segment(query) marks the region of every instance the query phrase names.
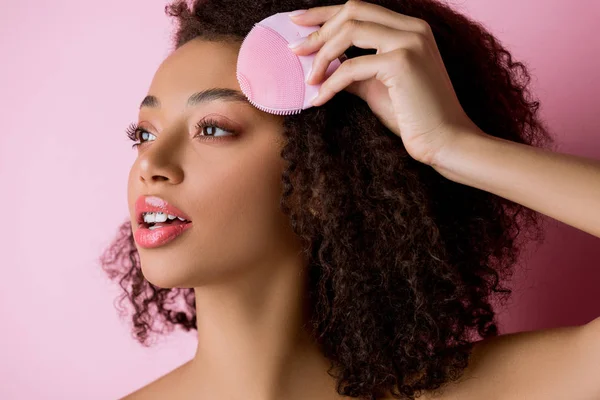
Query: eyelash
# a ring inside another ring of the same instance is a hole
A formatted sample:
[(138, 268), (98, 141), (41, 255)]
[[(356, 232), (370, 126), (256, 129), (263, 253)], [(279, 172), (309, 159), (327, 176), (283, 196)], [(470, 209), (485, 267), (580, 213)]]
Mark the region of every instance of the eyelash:
[[(132, 123), (126, 130), (126, 134), (129, 139), (135, 142), (132, 146), (132, 148), (138, 147), (142, 144), (148, 141), (140, 142), (138, 136), (145, 132), (151, 134), (153, 134), (142, 128), (136, 123)], [(230, 136), (236, 136), (237, 134), (234, 130), (228, 129), (222, 125), (217, 121), (211, 117), (207, 117), (196, 124), (195, 129), (201, 131), (206, 127), (215, 127), (223, 130), (231, 134)], [(228, 137), (219, 136), (221, 137), (202, 135), (197, 134), (193, 137), (200, 137), (204, 140), (211, 141), (216, 141), (226, 139), (228, 139)]]

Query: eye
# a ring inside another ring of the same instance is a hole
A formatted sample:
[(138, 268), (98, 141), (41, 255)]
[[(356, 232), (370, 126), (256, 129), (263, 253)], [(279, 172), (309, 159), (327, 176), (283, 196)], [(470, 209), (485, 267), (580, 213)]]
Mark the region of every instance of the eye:
[[(195, 128), (198, 132), (194, 137), (200, 138), (202, 140), (214, 141), (215, 140), (225, 140), (237, 135), (236, 131), (226, 127), (216, 120), (210, 117), (207, 117), (196, 124)], [(157, 139), (155, 135), (149, 132), (135, 123), (132, 123), (126, 130), (126, 134), (129, 139), (135, 142), (132, 146), (132, 148), (137, 147), (146, 142), (149, 141), (152, 136), (152, 140)], [(207, 132), (207, 128), (214, 128), (212, 129)], [(219, 134), (219, 131), (225, 133)]]
[[(222, 125), (216, 120), (210, 117), (207, 117), (199, 122), (196, 126), (196, 129), (200, 132), (194, 137), (199, 137), (205, 140), (218, 140), (237, 135), (237, 132)], [(217, 128), (212, 130), (212, 133), (205, 133), (205, 128)], [(218, 130), (227, 133), (224, 135), (217, 135)], [(202, 135), (199, 133), (204, 133)]]
[(149, 136), (156, 138), (156, 136), (142, 128), (136, 123), (132, 123), (126, 130), (126, 134), (129, 139), (135, 142), (137, 142), (132, 145), (132, 149), (138, 146), (147, 141)]

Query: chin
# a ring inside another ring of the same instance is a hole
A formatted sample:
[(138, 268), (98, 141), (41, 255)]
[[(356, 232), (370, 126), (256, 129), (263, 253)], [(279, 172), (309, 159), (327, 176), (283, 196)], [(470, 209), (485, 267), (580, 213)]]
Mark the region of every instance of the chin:
[(189, 284), (192, 278), (189, 274), (189, 270), (185, 270), (181, 268), (181, 264), (171, 261), (167, 262), (163, 262), (154, 257), (149, 260), (144, 261), (143, 257), (140, 256), (142, 273), (145, 279), (156, 287), (169, 289), (174, 288), (178, 288), (193, 287)]
[(211, 266), (211, 268), (204, 267), (200, 267), (197, 260), (193, 261), (189, 260), (176, 260), (171, 257), (166, 260), (161, 260), (157, 255), (152, 255), (145, 260), (140, 254), (141, 268), (142, 274), (147, 281), (160, 288), (193, 288), (208, 285), (212, 283), (221, 282), (230, 279), (227, 273), (223, 272), (223, 269), (216, 265)]

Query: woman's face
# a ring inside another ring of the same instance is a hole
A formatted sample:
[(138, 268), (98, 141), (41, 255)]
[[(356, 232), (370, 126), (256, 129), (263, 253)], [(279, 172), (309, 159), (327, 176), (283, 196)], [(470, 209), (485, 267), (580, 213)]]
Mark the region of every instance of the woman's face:
[[(192, 221), (191, 227), (175, 239), (158, 247), (148, 248), (136, 243), (144, 276), (153, 284), (160, 287), (196, 287), (208, 282), (230, 278), (258, 270), (265, 273), (299, 253), (299, 243), (292, 231), (287, 217), (280, 212), (281, 175), (286, 165), (279, 155), (284, 143), (282, 117), (262, 112), (245, 101), (236, 78), (237, 44), (194, 39), (173, 52), (160, 66), (151, 83), (148, 94), (155, 97), (154, 101), (144, 100), (139, 112), (138, 126), (151, 134), (137, 135), (143, 144), (137, 148), (137, 157), (131, 168), (128, 181), (128, 205), (134, 236), (138, 226), (135, 203), (139, 196), (151, 195), (160, 197), (184, 212)], [(193, 105), (187, 105), (189, 97), (196, 93), (218, 88), (240, 91), (237, 100), (219, 99), (213, 96)], [(196, 128), (197, 123), (213, 120), (208, 126)]]

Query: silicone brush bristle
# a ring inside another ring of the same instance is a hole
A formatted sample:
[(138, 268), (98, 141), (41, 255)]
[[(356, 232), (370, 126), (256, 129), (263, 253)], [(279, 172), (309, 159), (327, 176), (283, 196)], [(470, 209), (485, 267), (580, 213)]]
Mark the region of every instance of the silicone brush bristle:
[[(256, 108), (268, 113), (282, 115), (296, 114), (312, 106), (309, 101), (318, 91), (321, 85), (309, 85), (305, 83), (306, 75), (311, 67), (315, 54), (304, 56), (298, 56), (287, 46), (290, 41), (306, 36), (319, 29), (319, 25), (308, 27), (294, 24), (288, 16), (289, 12), (272, 15), (255, 24), (243, 41), (239, 51), (236, 76), (243, 93)], [(326, 72), (326, 79), (340, 64), (340, 60), (333, 60)]]
[(254, 107), (258, 108), (258, 109), (271, 114), (280, 115), (291, 115), (298, 114), (303, 110), (299, 109), (290, 109), (286, 110), (282, 109), (276, 109), (268, 107), (258, 104), (251, 99), (249, 98), (248, 100)]

